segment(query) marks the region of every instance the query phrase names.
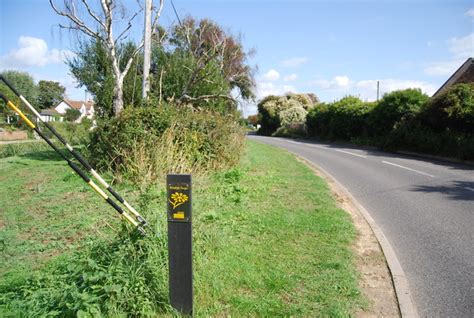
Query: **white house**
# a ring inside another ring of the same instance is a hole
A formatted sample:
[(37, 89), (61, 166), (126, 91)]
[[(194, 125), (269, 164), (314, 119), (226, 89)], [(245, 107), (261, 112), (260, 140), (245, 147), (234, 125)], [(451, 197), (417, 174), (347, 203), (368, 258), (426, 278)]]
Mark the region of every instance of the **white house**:
[(80, 117), (74, 122), (80, 123), (84, 117), (92, 120), (94, 116), (95, 111), (94, 106), (94, 102), (89, 100), (90, 101), (76, 101), (70, 100), (64, 99), (66, 100), (61, 101), (57, 106), (51, 109), (46, 109), (42, 110), (40, 114), (43, 120), (48, 122), (51, 121), (64, 121), (64, 117), (67, 109), (77, 109), (80, 113)]

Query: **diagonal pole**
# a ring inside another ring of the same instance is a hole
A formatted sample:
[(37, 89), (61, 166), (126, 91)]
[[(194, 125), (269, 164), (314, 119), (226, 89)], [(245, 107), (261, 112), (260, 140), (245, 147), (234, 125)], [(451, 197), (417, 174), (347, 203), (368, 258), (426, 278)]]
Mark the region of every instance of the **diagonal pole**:
[(20, 99), (33, 113), (41, 123), (45, 125), (68, 150), (74, 157), (74, 158), (80, 162), (85, 169), (89, 171), (92, 176), (103, 186), (107, 189), (107, 191), (111, 194), (131, 212), (142, 225), (146, 225), (147, 223), (145, 219), (126, 201), (95, 171), (85, 158), (84, 158), (70, 145), (67, 142), (51, 125), (42, 119), (41, 115), (37, 111), (28, 101), (25, 97), (21, 95), (11, 83), (2, 75), (0, 75), (0, 79), (17, 95)]
[(121, 215), (129, 222), (134, 226), (135, 226), (138, 231), (144, 235), (146, 234), (137, 221), (134, 219), (119, 206), (101, 189), (73, 162), (63, 154), (51, 140), (45, 136), (31, 120), (14, 104), (9, 100), (2, 94), (0, 92), (0, 98), (3, 99), (7, 106), (20, 116), (21, 119), (32, 129), (44, 140), (52, 147), (54, 151), (60, 155), (77, 174), (107, 202)]

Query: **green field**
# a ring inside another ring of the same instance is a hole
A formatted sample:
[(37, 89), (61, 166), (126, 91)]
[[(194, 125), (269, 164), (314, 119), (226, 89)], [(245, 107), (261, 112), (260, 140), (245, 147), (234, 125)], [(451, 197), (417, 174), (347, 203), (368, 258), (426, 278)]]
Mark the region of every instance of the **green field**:
[[(196, 316), (318, 316), (347, 317), (366, 304), (357, 286), (358, 281), (351, 244), (355, 238), (355, 231), (348, 214), (337, 207), (324, 181), (287, 152), (249, 141), (248, 150), (240, 166), (229, 171), (194, 178), (194, 283)], [(174, 315), (167, 303), (167, 282), (165, 192), (164, 182), (141, 190), (124, 184), (115, 187), (147, 217), (157, 235), (150, 235), (145, 239), (131, 237), (112, 209), (102, 201), (49, 150), (0, 159), (0, 245), (2, 256), (0, 260), (0, 316), (106, 316), (129, 315), (141, 316)]]

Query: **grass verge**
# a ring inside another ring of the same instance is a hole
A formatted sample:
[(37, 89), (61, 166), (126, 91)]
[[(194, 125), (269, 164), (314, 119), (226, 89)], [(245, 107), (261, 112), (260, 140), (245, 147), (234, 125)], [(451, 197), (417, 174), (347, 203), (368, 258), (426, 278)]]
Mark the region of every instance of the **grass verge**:
[[(288, 153), (266, 145), (248, 141), (248, 152), (238, 168), (194, 180), (194, 233), (195, 316), (292, 316), (320, 316), (343, 317), (350, 315), (366, 304), (357, 286), (358, 279), (350, 246), (355, 237), (355, 231), (348, 214), (337, 207), (324, 181), (314, 175), (311, 170)], [(159, 235), (141, 239), (131, 237), (114, 217), (111, 209), (97, 198), (51, 153), (0, 159), (0, 200), (3, 206), (0, 218), (0, 243), (2, 247), (0, 295), (0, 315), (99, 316), (134, 315), (139, 316), (174, 315), (167, 303), (167, 269), (165, 233), (165, 191), (163, 183), (138, 192), (125, 184), (118, 187), (145, 214)]]

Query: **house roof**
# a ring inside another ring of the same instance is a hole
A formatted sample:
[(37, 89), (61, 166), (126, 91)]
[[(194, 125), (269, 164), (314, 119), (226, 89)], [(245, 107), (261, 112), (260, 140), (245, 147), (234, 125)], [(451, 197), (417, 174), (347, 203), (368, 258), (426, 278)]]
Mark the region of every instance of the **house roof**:
[(92, 101), (76, 101), (64, 99), (64, 102), (74, 109), (80, 110), (83, 104), (86, 108), (86, 110), (90, 110), (93, 105), (94, 107), (94, 102)]
[(40, 115), (47, 116), (62, 116), (62, 114), (61, 114), (54, 109), (43, 109), (42, 111), (41, 109)]
[(469, 83), (474, 82), (474, 60), (471, 56), (462, 64), (440, 88), (436, 92), (433, 96), (434, 97), (447, 89), (451, 86), (456, 84), (465, 83)]

